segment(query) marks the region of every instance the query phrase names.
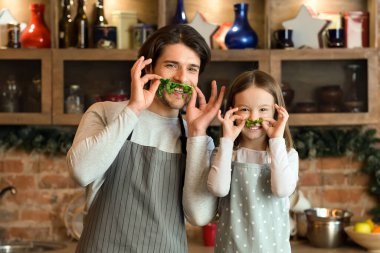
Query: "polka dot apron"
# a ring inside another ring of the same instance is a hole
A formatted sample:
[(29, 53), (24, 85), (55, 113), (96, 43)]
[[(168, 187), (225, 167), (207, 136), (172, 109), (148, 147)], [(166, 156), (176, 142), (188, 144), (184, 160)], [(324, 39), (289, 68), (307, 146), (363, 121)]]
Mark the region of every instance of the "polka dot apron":
[(219, 212), (220, 216), (215, 244), (215, 252), (240, 253), (286, 253), (291, 252), (289, 237), (289, 211), (287, 205), (287, 198), (280, 198), (273, 195), (271, 191), (271, 172), (268, 164), (263, 165), (232, 162), (232, 171), (230, 193), (225, 197), (221, 198), (219, 205)]

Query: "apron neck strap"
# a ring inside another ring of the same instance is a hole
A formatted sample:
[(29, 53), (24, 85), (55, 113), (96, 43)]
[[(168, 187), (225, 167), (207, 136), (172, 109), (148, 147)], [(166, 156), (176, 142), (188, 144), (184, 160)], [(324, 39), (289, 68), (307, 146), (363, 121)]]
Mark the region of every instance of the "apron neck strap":
[(187, 143), (187, 138), (185, 129), (182, 117), (181, 111), (179, 111), (178, 117), (181, 130), (181, 134), (180, 138), (181, 144), (182, 154), (186, 154), (187, 153), (186, 149)]

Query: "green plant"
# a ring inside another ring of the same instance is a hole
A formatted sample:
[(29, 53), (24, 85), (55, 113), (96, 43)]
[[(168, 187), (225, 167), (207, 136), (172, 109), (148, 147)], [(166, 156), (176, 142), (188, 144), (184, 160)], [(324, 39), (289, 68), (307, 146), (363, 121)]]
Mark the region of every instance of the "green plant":
[(368, 175), (370, 180), (368, 187), (368, 193), (377, 199), (378, 205), (368, 212), (374, 217), (375, 222), (380, 222), (380, 149), (377, 147), (380, 139), (376, 137), (376, 129), (348, 128), (326, 128), (304, 127), (302, 128), (292, 128), (293, 137), (296, 150), (297, 150), (301, 159), (320, 157), (348, 156), (355, 157), (363, 163), (362, 171)]
[(14, 148), (30, 152), (34, 151), (53, 155), (66, 154), (70, 147), (73, 140), (74, 134), (75, 129), (70, 128), (56, 127), (48, 127), (26, 126), (2, 126), (0, 129), (0, 148), (5, 149)]

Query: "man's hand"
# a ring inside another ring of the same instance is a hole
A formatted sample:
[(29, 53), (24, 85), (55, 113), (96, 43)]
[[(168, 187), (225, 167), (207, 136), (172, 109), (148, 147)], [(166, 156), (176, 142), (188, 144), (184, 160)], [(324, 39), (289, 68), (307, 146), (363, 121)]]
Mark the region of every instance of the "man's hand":
[[(207, 104), (204, 95), (198, 87), (194, 87), (196, 92), (193, 92), (186, 111), (186, 119), (188, 126), (189, 133), (189, 137), (197, 136), (206, 135), (207, 128), (210, 124), (217, 114), (221, 106), (223, 99), (225, 91), (225, 87), (223, 85), (218, 96), (217, 92), (217, 88), (216, 81), (212, 81), (211, 86), (211, 95), (209, 100)], [(196, 100), (199, 96), (199, 108), (196, 107)]]
[[(142, 55), (134, 64), (131, 70), (131, 77), (132, 81), (131, 86), (131, 94), (128, 106), (131, 109), (138, 115), (144, 110), (150, 106), (153, 101), (154, 97), (159, 85), (159, 80), (161, 76), (154, 74), (148, 74), (141, 76), (143, 69), (152, 62), (152, 59), (143, 60), (145, 59)], [(151, 80), (155, 80), (151, 84), (148, 90), (143, 88), (146, 83)]]

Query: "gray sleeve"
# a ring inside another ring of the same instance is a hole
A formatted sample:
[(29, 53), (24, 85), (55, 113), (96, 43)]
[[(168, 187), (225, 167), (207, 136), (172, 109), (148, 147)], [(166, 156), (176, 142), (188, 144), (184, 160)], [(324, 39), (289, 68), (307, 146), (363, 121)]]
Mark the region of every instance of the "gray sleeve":
[[(112, 163), (128, 136), (132, 131), (139, 120), (132, 110), (128, 109), (127, 104), (119, 104), (114, 108), (115, 104), (108, 106), (104, 103), (96, 103), (87, 110), (83, 116), (77, 130), (72, 146), (67, 154), (67, 162), (70, 172), (80, 185), (85, 186), (102, 177)], [(110, 122), (107, 121), (107, 116), (114, 114), (117, 110), (115, 117), (111, 117)]]
[(212, 155), (210, 172), (209, 172), (207, 184), (208, 190), (214, 195), (218, 197), (223, 197), (227, 195), (230, 190), (231, 176), (231, 165), (233, 150), (233, 140), (226, 138), (220, 138), (220, 143), (219, 148), (216, 149)]
[(289, 196), (293, 193), (296, 187), (298, 179), (299, 161), (297, 150), (293, 149), (287, 152), (284, 138), (274, 138), (269, 140), (270, 153), (271, 157), (271, 184), (272, 192), (276, 195), (280, 197), (284, 197)]
[(202, 226), (208, 224), (213, 219), (216, 214), (217, 208), (217, 198), (210, 193), (207, 188), (207, 179), (209, 171), (209, 166), (210, 156), (214, 147), (214, 145), (211, 138), (207, 136), (200, 136), (188, 138), (187, 145), (187, 152), (186, 167), (185, 180), (183, 194), (183, 205), (185, 217), (189, 223), (198, 226)]

